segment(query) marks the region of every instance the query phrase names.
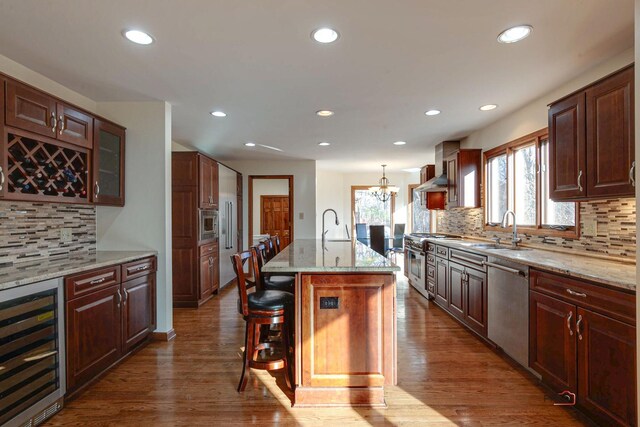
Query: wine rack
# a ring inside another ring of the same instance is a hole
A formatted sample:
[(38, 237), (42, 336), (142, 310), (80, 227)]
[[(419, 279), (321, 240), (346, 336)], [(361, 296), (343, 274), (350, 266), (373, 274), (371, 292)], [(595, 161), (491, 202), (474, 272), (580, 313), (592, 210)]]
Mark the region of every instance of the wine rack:
[(12, 133), (8, 133), (7, 141), (8, 168), (7, 172), (8, 196), (26, 200), (32, 199), (73, 201), (88, 202), (87, 188), (88, 174), (88, 152), (69, 148), (59, 145)]

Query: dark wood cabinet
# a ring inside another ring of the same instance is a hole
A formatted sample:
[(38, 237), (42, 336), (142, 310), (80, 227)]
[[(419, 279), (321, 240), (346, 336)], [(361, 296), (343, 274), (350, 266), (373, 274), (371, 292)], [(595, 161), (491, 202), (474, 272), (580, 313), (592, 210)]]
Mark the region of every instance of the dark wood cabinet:
[(200, 299), (205, 299), (211, 296), (213, 292), (213, 285), (214, 281), (213, 279), (214, 271), (213, 262), (214, 258), (211, 256), (200, 257), (199, 281), (200, 289), (199, 287)]
[(634, 129), (634, 67), (631, 65), (584, 88), (550, 105), (548, 114), (549, 126), (550, 196), (554, 200), (586, 200), (595, 198), (635, 196)]
[(6, 110), (5, 123), (9, 126), (25, 130), (53, 138), (56, 138), (58, 126), (56, 111), (56, 100), (52, 97), (36, 89), (15, 81), (6, 81)]
[(488, 301), (488, 292), (487, 273), (473, 269), (468, 268), (465, 270), (466, 276), (466, 281), (464, 307), (464, 321), (466, 325), (484, 337), (487, 337)]
[(440, 306), (444, 308), (448, 307), (449, 294), (448, 275), (449, 263), (445, 258), (436, 257), (435, 262), (435, 273), (436, 277), (435, 281), (436, 285), (435, 294), (435, 300)]
[(465, 310), (464, 304), (465, 298), (465, 276), (464, 267), (454, 262), (449, 262), (448, 280), (449, 284), (448, 295), (448, 311), (455, 317), (461, 320), (464, 320)]
[(635, 312), (630, 310), (636, 298), (633, 294), (606, 288), (593, 284), (554, 274), (532, 270), (530, 281), (530, 366), (542, 375), (542, 380), (558, 393), (568, 390), (577, 395), (577, 405), (603, 424), (614, 425), (635, 426), (637, 421), (636, 404), (637, 393), (636, 384), (636, 343)]
[(472, 208), (476, 208), (481, 206), (481, 154), (482, 150), (478, 149), (461, 149), (443, 159), (445, 160), (447, 175), (447, 192), (446, 196), (447, 208), (463, 207)]
[(101, 205), (124, 206), (125, 202), (125, 182), (124, 178), (125, 166), (125, 129), (112, 123), (103, 120), (95, 119), (95, 126), (94, 144), (93, 153), (93, 195), (92, 199), (95, 204)]
[(199, 156), (199, 198), (200, 208), (205, 209), (218, 208), (218, 163), (204, 156)]
[[(148, 338), (155, 328), (156, 322), (156, 278), (155, 273), (156, 259), (153, 257), (130, 263), (108, 267), (71, 276), (65, 278), (67, 381), (67, 391), (69, 396), (75, 395), (100, 375)], [(130, 266), (135, 273), (130, 280), (120, 284), (121, 277), (128, 277), (126, 271)]]
[(59, 140), (91, 149), (93, 145), (94, 133), (93, 134), (94, 119), (92, 116), (64, 103), (58, 102), (56, 105), (58, 125), (57, 136)]

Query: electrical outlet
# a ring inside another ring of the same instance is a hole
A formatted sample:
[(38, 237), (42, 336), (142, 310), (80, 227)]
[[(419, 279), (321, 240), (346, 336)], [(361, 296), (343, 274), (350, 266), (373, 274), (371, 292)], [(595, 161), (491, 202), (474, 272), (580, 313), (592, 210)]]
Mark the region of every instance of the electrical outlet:
[(69, 228), (61, 228), (60, 231), (60, 238), (61, 242), (71, 242), (73, 238), (72, 235), (72, 230)]
[(299, 218), (300, 220), (304, 220), (304, 213), (302, 212), (299, 213)]
[(586, 236), (593, 237), (597, 236), (597, 221), (595, 220), (585, 220), (583, 226), (583, 235)]

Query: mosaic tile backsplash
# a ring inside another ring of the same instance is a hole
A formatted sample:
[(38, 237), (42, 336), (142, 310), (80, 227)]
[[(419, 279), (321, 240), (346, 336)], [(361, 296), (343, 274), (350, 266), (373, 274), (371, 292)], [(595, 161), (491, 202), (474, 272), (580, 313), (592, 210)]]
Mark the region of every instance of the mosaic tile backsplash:
[[(551, 247), (600, 255), (630, 259), (636, 259), (636, 214), (634, 198), (599, 200), (580, 203), (580, 219), (581, 225), (588, 221), (597, 220), (597, 236), (584, 236), (584, 227), (581, 226), (581, 235), (579, 239), (568, 239), (564, 238), (528, 235), (519, 233), (525, 244), (546, 249)], [(503, 232), (496, 233), (492, 230), (487, 231), (483, 230), (484, 218), (484, 208), (470, 209), (456, 208), (438, 212), (437, 232), (459, 234), (471, 237), (491, 238), (496, 236), (506, 240), (511, 239), (510, 227)]]
[[(47, 203), (36, 203), (0, 201), (0, 266), (8, 265), (23, 262), (32, 262), (40, 258), (59, 257), (96, 251), (96, 210), (94, 206)], [(72, 233), (72, 241), (62, 243), (60, 236), (60, 228), (69, 228)]]

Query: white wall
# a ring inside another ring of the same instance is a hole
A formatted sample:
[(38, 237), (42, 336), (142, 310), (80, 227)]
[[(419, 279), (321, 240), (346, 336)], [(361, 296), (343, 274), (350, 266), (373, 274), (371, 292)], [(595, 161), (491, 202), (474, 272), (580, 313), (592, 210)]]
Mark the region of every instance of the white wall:
[[(317, 183), (316, 202), (317, 208), (316, 227), (320, 235), (322, 227), (322, 213), (329, 208), (336, 210), (341, 224), (337, 228), (328, 212), (326, 225), (328, 230), (327, 237), (332, 238), (347, 238), (344, 225), (348, 225), (350, 235), (353, 237), (351, 205), (351, 186), (372, 186), (377, 185), (382, 175), (382, 168), (379, 172), (361, 173), (343, 173), (335, 171), (318, 169), (317, 174)], [(410, 173), (387, 173), (386, 175), (392, 185), (398, 186), (400, 190), (396, 197), (395, 206), (393, 217), (394, 223), (407, 223), (408, 184), (419, 184), (419, 173)]]
[(462, 147), (467, 148), (476, 148), (489, 149), (503, 144), (544, 128), (548, 127), (547, 110), (548, 104), (585, 86), (600, 78), (634, 62), (634, 50), (630, 49), (597, 65), (585, 73), (556, 89), (544, 95), (515, 112), (478, 131), (474, 132), (462, 141)]
[[(225, 164), (243, 174), (243, 223), (247, 225), (243, 231), (244, 248), (248, 246), (248, 176), (253, 175), (294, 175), (294, 239), (316, 238), (316, 224), (315, 220), (316, 204), (316, 162), (312, 160), (282, 161), (269, 160), (259, 161), (253, 160), (251, 161), (224, 161)], [(304, 219), (299, 218), (301, 213)]]
[(97, 230), (98, 250), (132, 250), (151, 249), (158, 252), (157, 292), (157, 331), (166, 332), (172, 329), (171, 204), (171, 106), (165, 102), (107, 102), (97, 104), (99, 114), (127, 127), (125, 179), (126, 185), (125, 193), (127, 202), (123, 208), (109, 207), (97, 207)]
[[(253, 234), (261, 234), (261, 225), (260, 221), (261, 207), (261, 201), (260, 196), (265, 195), (288, 195), (289, 191), (289, 182), (285, 179), (257, 179), (253, 181)], [(294, 186), (295, 184), (295, 178), (294, 180)]]
[(171, 151), (174, 152), (183, 152), (198, 151), (195, 149), (187, 146), (174, 141), (172, 141), (171, 144)]

